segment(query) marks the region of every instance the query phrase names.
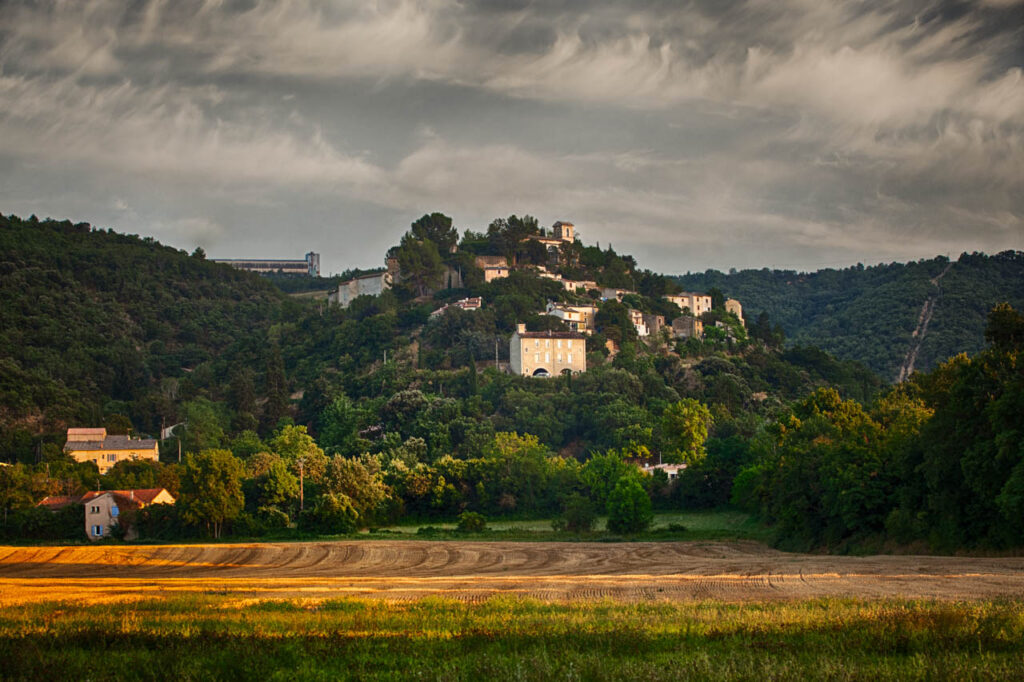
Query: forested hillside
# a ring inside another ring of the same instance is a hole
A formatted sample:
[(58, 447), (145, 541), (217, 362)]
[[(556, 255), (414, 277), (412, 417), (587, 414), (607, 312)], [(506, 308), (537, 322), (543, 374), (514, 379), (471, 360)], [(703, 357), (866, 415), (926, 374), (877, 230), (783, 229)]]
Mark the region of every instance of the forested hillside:
[(80, 224), (0, 216), (0, 421), (9, 446), (12, 435), (58, 430), (67, 423), (102, 423), (113, 415), (133, 421), (140, 432), (154, 433), (163, 418), (174, 419), (173, 403), (193, 397), (225, 377), (231, 366), (266, 368), (268, 356), (267, 334), (272, 325), (289, 315), (289, 304), (278, 290), (254, 275), (205, 261), (201, 251), (191, 255), (144, 238), (96, 229)]
[[(627, 306), (614, 300), (599, 302), (598, 332), (588, 339), (588, 373), (570, 382), (529, 380), (496, 372), (488, 365), (508, 360), (508, 337), (517, 322), (526, 322), (532, 330), (565, 330), (561, 321), (541, 314), (547, 301), (596, 301), (526, 269), (487, 284), (471, 262), (475, 253), (501, 252), (523, 264), (549, 258), (522, 237), (540, 231), (530, 217), (497, 219), (484, 234), (467, 232), (455, 250), (458, 237), (448, 218), (435, 213), (416, 222), (394, 251), (409, 270), (406, 282), (378, 297), (361, 297), (345, 310), (288, 298), (263, 279), (145, 239), (63, 222), (3, 218), (0, 234), (4, 326), (0, 335), (0, 447), (5, 460), (37, 461), (60, 448), (67, 425), (105, 425), (111, 432), (156, 434), (161, 426), (190, 421), (186, 447), (221, 446), (243, 431), (270, 437), (283, 417), (304, 425), (336, 451), (378, 451), (414, 436), (424, 440), (429, 461), (448, 454), (469, 457), (499, 430), (532, 433), (548, 448), (585, 458), (590, 451), (626, 447), (636, 454), (657, 453), (664, 445), (659, 423), (666, 406), (687, 397), (712, 403), (720, 432), (752, 431), (762, 415), (820, 385), (842, 385), (844, 393), (867, 399), (880, 385), (867, 371), (811, 349), (775, 350), (765, 343), (729, 340), (723, 332), (704, 341), (677, 342), (664, 335), (642, 344), (626, 315)], [(675, 316), (679, 309), (659, 297), (672, 287), (663, 277), (637, 269), (633, 258), (575, 243), (562, 271), (603, 284), (633, 284), (642, 292), (628, 297), (628, 306)], [(463, 270), (466, 287), (416, 296), (423, 285), (439, 286), (440, 253)], [(481, 296), (484, 309), (471, 312), (455, 309), (433, 319), (430, 312), (460, 296)], [(337, 400), (347, 404), (344, 427), (327, 422), (338, 418)], [(621, 351), (612, 358), (605, 343), (611, 338)], [(716, 318), (739, 324), (722, 310)]]
[[(943, 257), (907, 263), (882, 264), (870, 267), (859, 265), (841, 270), (828, 269), (810, 273), (762, 269), (725, 273), (712, 270), (674, 278), (684, 289), (702, 291), (715, 288), (743, 302), (746, 319), (752, 321), (766, 311), (772, 324), (779, 324), (792, 344), (816, 346), (842, 359), (860, 361), (889, 381), (898, 379), (901, 365), (919, 341), (914, 369), (927, 370), (962, 351), (974, 355), (983, 348), (986, 313), (997, 303), (1008, 302), (1016, 308), (1024, 307), (1024, 253), (1009, 251), (995, 255), (963, 254), (954, 262)], [(930, 298), (934, 304), (926, 311), (927, 327), (923, 327), (922, 312)]]
[[(81, 536), (81, 520), (33, 506), (47, 494), (79, 495), (100, 480), (95, 462), (75, 462), (61, 451), (67, 426), (106, 426), (111, 433), (155, 434), (162, 424), (186, 423), (178, 439), (162, 442), (161, 463), (121, 460), (103, 479), (104, 488), (164, 486), (180, 496), (179, 504), (135, 518), (145, 536), (175, 538), (190, 534), (301, 532), (339, 533), (413, 517), (483, 521), (473, 514), (543, 516), (586, 530), (595, 510), (711, 508), (733, 500), (777, 527), (781, 541), (817, 547), (889, 537), (946, 547), (1019, 545), (1024, 450), (1020, 450), (1020, 358), (1024, 318), (1007, 306), (989, 313), (988, 350), (888, 390), (867, 368), (804, 344), (781, 348), (781, 335), (763, 318), (745, 328), (714, 291), (703, 338), (674, 339), (667, 329), (639, 339), (629, 309), (675, 317), (682, 311), (662, 297), (677, 290), (670, 280), (639, 268), (632, 257), (575, 241), (550, 252), (533, 238), (544, 234), (529, 216), (496, 219), (484, 232), (457, 234), (448, 217), (435, 213), (415, 221), (390, 253), (401, 269), (396, 287), (376, 297), (357, 297), (346, 309), (288, 297), (265, 280), (147, 240), (63, 222), (3, 218), (0, 224), (0, 462), (0, 478), (1, 536), (36, 539)], [(888, 307), (913, 316), (914, 296), (928, 297), (933, 278), (996, 297), (1021, 266), (1019, 253), (871, 269), (872, 289), (859, 283), (860, 269), (796, 277), (774, 289), (807, 293), (779, 322), (790, 324), (816, 305), (832, 306), (830, 316), (808, 314), (821, 326), (842, 318), (851, 344), (856, 320), (881, 343), (887, 327), (869, 314)], [(547, 379), (520, 377), (504, 371), (511, 329), (524, 321), (531, 331), (566, 331), (563, 321), (542, 313), (547, 302), (596, 305), (595, 330), (587, 339), (587, 372)], [(499, 254), (521, 267), (505, 278), (486, 282), (474, 259), (478, 254)], [(641, 473), (636, 463), (658, 459), (689, 464), (676, 480)], [(570, 292), (552, 276), (632, 289), (619, 301), (583, 287)], [(752, 310), (774, 290), (741, 292), (713, 274), (704, 275)], [(480, 297), (480, 310), (450, 309), (432, 316), (443, 304), (467, 296)], [(929, 308), (970, 306), (944, 289)], [(465, 287), (452, 289), (449, 274), (457, 267)], [(954, 328), (935, 321), (939, 341)], [(817, 305), (812, 282), (823, 282)]]

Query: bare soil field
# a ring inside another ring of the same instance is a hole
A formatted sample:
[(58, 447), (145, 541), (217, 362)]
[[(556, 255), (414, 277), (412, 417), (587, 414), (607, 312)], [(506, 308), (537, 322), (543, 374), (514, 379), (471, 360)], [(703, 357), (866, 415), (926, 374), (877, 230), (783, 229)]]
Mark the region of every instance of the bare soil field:
[(631, 601), (693, 600), (762, 601), (825, 597), (937, 599), (942, 600), (1020, 598), (1024, 593), (1024, 558), (981, 558), (918, 556), (880, 556), (858, 557), (796, 554), (777, 551), (755, 542), (592, 543), (437, 542), (419, 541), (335, 542), (138, 546), (0, 547), (0, 606), (47, 601), (115, 602), (189, 593), (234, 595), (241, 600), (295, 598), (317, 600), (351, 596), (406, 600), (435, 595), (474, 602), (500, 594), (556, 601), (600, 600)]

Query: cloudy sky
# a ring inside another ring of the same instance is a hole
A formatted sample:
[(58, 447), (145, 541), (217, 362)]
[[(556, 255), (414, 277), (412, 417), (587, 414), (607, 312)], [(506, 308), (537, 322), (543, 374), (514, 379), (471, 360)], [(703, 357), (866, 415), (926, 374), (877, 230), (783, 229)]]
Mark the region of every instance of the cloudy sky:
[(182, 249), (201, 245), (214, 257), (300, 257), (308, 250), (321, 252), (324, 272), (380, 265), (384, 252), (423, 212), (445, 211), (460, 229), (482, 230), (495, 216), (530, 213), (544, 224), (572, 220), (585, 241), (636, 255), (643, 266), (664, 272), (769, 266), (801, 269), (914, 259), (950, 253), (1024, 248), (1024, 4), (1018, 0), (956, 2), (788, 0), (433, 1), (317, 2), (310, 0), (57, 0), (46, 2), (1, 1), (0, 6), (0, 212), (73, 219), (157, 238)]

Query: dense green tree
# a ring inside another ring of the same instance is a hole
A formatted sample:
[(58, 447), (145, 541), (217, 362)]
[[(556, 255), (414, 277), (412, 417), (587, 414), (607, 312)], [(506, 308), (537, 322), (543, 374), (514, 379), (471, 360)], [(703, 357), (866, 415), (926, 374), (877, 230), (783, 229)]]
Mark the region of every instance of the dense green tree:
[(619, 533), (636, 533), (646, 530), (653, 521), (653, 514), (651, 502), (645, 490), (635, 475), (627, 475), (619, 478), (608, 497), (607, 506), (608, 519), (607, 526), (609, 530)]
[(241, 481), (244, 471), (241, 462), (225, 449), (208, 449), (195, 454), (190, 454), (186, 457), (181, 477), (181, 495), (178, 502), (182, 507), (183, 518), (192, 525), (203, 525), (214, 538), (219, 538), (225, 524), (237, 517), (244, 505)]
[(227, 426), (227, 419), (223, 406), (213, 402), (206, 398), (200, 397), (183, 405), (181, 410), (184, 420), (184, 436), (182, 446), (186, 453), (196, 453), (204, 450), (220, 448), (224, 445), (226, 437), (225, 430)]
[(265, 507), (287, 508), (299, 498), (299, 483), (295, 476), (290, 472), (286, 463), (281, 459), (276, 459), (255, 481), (259, 505)]
[(25, 466), (21, 464), (16, 464), (12, 466), (0, 466), (0, 506), (3, 512), (3, 524), (6, 529), (9, 511), (12, 509), (31, 505), (33, 501), (30, 493), (29, 476)]
[(322, 533), (337, 534), (346, 534), (354, 532), (357, 528), (358, 514), (348, 497), (342, 494), (325, 493), (317, 498), (315, 504), (301, 515), (299, 525), (304, 530)]
[(695, 399), (686, 398), (667, 407), (662, 416), (661, 426), (665, 445), (663, 456), (663, 461), (693, 464), (702, 460), (706, 454), (705, 442), (707, 438), (709, 429), (713, 421), (711, 414), (707, 407)]
[(421, 240), (407, 234), (395, 251), (394, 255), (398, 262), (403, 283), (409, 286), (414, 296), (425, 296), (429, 291), (441, 287), (443, 283), (444, 266), (437, 246), (434, 242)]
[(447, 254), (456, 244), (458, 240), (458, 232), (452, 225), (452, 219), (441, 213), (435, 212), (423, 216), (411, 224), (410, 234), (417, 240), (432, 242), (440, 254)]

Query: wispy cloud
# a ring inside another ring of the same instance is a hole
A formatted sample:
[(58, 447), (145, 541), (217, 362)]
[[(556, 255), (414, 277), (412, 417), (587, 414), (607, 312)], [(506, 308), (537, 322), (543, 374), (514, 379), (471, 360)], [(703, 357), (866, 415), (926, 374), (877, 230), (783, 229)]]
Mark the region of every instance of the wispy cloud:
[[(100, 215), (119, 215), (117, 204), (149, 205), (166, 232), (228, 245), (261, 218), (257, 209), (303, 197), (298, 213), (379, 216), (447, 209), (477, 229), (495, 214), (530, 211), (548, 220), (573, 218), (590, 236), (649, 253), (655, 267), (756, 264), (769, 243), (772, 258), (851, 257), (908, 257), (964, 247), (991, 249), (1024, 246), (1024, 2), (989, 0), (953, 5), (935, 0), (851, 3), (828, 0), (739, 0), (732, 2), (473, 3), (448, 0), (319, 3), (311, 0), (181, 1), (54, 0), (0, 5), (0, 155), (32, 166), (39, 197), (5, 196), (0, 168), (0, 200), (35, 207), (71, 168), (109, 178), (151, 179), (151, 193), (200, 199), (219, 216), (202, 229), (194, 210), (158, 217), (168, 204), (111, 190), (96, 201)], [(246, 213), (235, 225), (229, 217), (233, 206)]]

